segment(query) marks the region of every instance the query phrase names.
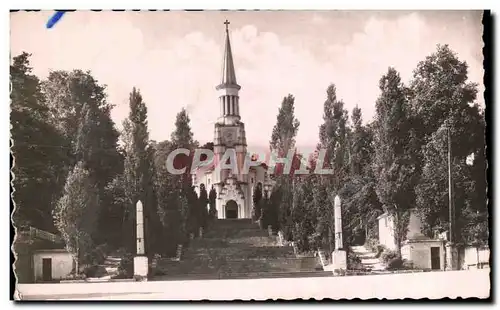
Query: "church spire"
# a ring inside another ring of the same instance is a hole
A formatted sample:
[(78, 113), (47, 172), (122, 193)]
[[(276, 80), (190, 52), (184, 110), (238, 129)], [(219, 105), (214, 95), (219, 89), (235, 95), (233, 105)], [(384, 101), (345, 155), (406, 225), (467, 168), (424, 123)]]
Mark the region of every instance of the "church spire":
[(222, 79), (220, 84), (216, 88), (219, 93), (220, 111), (220, 121), (225, 124), (232, 124), (240, 120), (239, 107), (239, 97), (238, 93), (241, 87), (237, 83), (230, 42), (228, 26), (230, 22), (226, 20), (224, 23), (226, 27), (226, 34), (225, 47), (222, 70)]
[(221, 84), (216, 88), (219, 89), (226, 88), (228, 87), (240, 89), (240, 87), (237, 83), (233, 59), (231, 47), (228, 27), (230, 23), (227, 19), (224, 23), (226, 27), (226, 33), (225, 48), (223, 61), (222, 72), (222, 77)]

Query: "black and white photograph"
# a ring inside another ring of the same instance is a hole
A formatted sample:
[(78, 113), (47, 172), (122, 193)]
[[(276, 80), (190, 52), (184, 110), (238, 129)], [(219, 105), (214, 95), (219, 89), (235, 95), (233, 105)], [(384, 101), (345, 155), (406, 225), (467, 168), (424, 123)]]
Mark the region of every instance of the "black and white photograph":
[(258, 10), (24, 11), (10, 11), (10, 88), (11, 224), (15, 230), (11, 250), (15, 258), (10, 267), (16, 279), (14, 300), (199, 300), (226, 301), (377, 298), (396, 299), (490, 298), (490, 211), (486, 128), (486, 110), (492, 107), (485, 97), (484, 24), (491, 12), (478, 10)]

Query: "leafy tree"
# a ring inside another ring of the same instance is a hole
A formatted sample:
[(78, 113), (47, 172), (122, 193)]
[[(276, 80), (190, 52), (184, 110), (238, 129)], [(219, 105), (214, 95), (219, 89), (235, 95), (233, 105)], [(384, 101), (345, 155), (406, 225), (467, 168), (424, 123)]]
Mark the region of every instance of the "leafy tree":
[[(459, 60), (456, 54), (446, 45), (438, 45), (437, 51), (418, 64), (411, 82), (411, 99), (416, 127), (419, 134), (419, 145), (423, 151), (420, 159), (421, 171), (421, 178), (416, 190), (418, 211), (424, 220), (424, 225), (428, 232), (448, 230), (449, 221), (448, 184), (448, 130), (451, 143), (453, 192), (455, 209), (454, 238), (467, 243), (486, 243), (485, 234), (481, 233), (487, 230), (486, 182), (485, 139), (485, 124), (484, 115), (479, 107), (474, 102), (477, 95), (477, 85), (468, 81), (468, 67), (466, 62)], [(474, 159), (471, 165), (466, 164), (467, 158), (472, 155)]]
[[(270, 195), (268, 203), (266, 205), (266, 210), (260, 210), (264, 216), (266, 225), (272, 225), (274, 229), (287, 229), (282, 227), (291, 221), (290, 215), (291, 199), (290, 199), (293, 188), (293, 183), (294, 173), (300, 166), (300, 157), (295, 151), (291, 165), (291, 169), (288, 175), (284, 175), (284, 169), (287, 163), (276, 164), (274, 168), (274, 178), (276, 182), (275, 187)], [(290, 94), (284, 97), (278, 112), (276, 124), (274, 126), (270, 142), (270, 148), (273, 153), (280, 158), (284, 158), (288, 156), (289, 151), (295, 149), (295, 138), (299, 129), (300, 123), (294, 114), (294, 104), (295, 98)], [(288, 235), (288, 230), (284, 232)]]
[(204, 184), (201, 184), (200, 187), (199, 204), (199, 221), (204, 230), (207, 226), (208, 212), (207, 208), (208, 200), (208, 194)]
[(269, 206), (271, 202), (270, 201), (270, 195), (271, 194), (266, 191), (264, 191), (264, 193), (263, 197), (260, 201), (259, 204), (260, 204), (259, 208), (261, 211), (261, 216), (259, 219), (259, 224), (261, 229), (267, 229), (268, 226), (270, 222), (270, 213)]
[(333, 251), (335, 242), (334, 235), (334, 215), (331, 198), (331, 194), (334, 193), (328, 179), (325, 177), (315, 175), (308, 181), (311, 182), (313, 197), (312, 205), (315, 219), (315, 232), (313, 237), (315, 246), (318, 247), (328, 249), (329, 253)]
[(98, 81), (94, 79), (90, 72), (84, 72), (80, 70), (74, 70), (70, 72), (66, 71), (54, 71), (50, 72), (47, 80), (43, 81), (42, 86), (43, 91), (46, 95), (48, 104), (54, 117), (54, 124), (75, 146), (80, 122), (83, 116), (83, 110), (84, 104), (93, 105), (99, 109), (108, 109), (109, 105), (106, 100), (105, 87), (98, 84)]
[(382, 208), (375, 191), (376, 180), (372, 168), (372, 163), (374, 150), (373, 141), (373, 130), (371, 125), (364, 126), (362, 123), (362, 112), (360, 108), (356, 106), (353, 110), (351, 115), (352, 123), (351, 133), (349, 138), (350, 144), (350, 163), (349, 176), (345, 181), (341, 193), (343, 208), (343, 221), (344, 241), (348, 244), (359, 244), (368, 234), (367, 229), (373, 233), (377, 226), (376, 219), (382, 212)]
[(148, 255), (152, 255), (154, 251), (159, 251), (159, 240), (161, 240), (156, 195), (154, 192), (153, 179), (154, 173), (153, 162), (154, 152), (149, 143), (149, 137), (147, 125), (147, 108), (139, 91), (134, 88), (130, 94), (130, 111), (128, 119), (124, 121), (124, 141), (125, 155), (123, 181), (124, 191), (126, 199), (124, 218), (124, 241), (127, 247), (132, 251), (135, 247), (135, 240), (134, 236), (135, 228), (135, 208), (138, 201), (142, 201), (144, 209), (145, 248)]
[(11, 100), (11, 133), (12, 145), (11, 150), (14, 160), (12, 169), (13, 177), (12, 181), (14, 189), (13, 198), (15, 205), (13, 216), (14, 223), (19, 229), (29, 225), (51, 232), (56, 232), (53, 222), (52, 213), (53, 207), (61, 195), (69, 166), (69, 141), (56, 129), (51, 120), (51, 114), (41, 87), (39, 79), (31, 73), (32, 70), (29, 63), (30, 54), (24, 52), (14, 58), (10, 68), (10, 79), (12, 87), (10, 96)]
[(320, 127), (319, 137), (320, 139), (320, 147), (326, 150), (325, 162), (334, 170), (334, 174), (329, 177), (334, 190), (338, 191), (342, 185), (344, 179), (348, 173), (348, 153), (349, 149), (348, 144), (348, 112), (344, 108), (344, 102), (337, 98), (335, 85), (331, 84), (327, 89), (327, 98), (324, 104), (324, 111), (323, 118), (324, 122)]
[(280, 156), (286, 156), (289, 150), (293, 148), (295, 144), (295, 138), (297, 134), (300, 123), (294, 114), (294, 104), (295, 98), (290, 94), (284, 98), (280, 108), (279, 108), (276, 125), (273, 128), (270, 145), (271, 150), (277, 151)]
[(175, 129), (171, 136), (172, 143), (178, 148), (184, 148), (191, 149), (199, 144), (194, 140), (190, 125), (190, 119), (188, 113), (183, 107), (180, 112), (176, 115)]
[(414, 205), (415, 197), (414, 189), (416, 182), (416, 164), (412, 156), (411, 140), (415, 138), (411, 126), (409, 106), (406, 96), (406, 90), (397, 71), (390, 67), (387, 73), (380, 79), (379, 86), (381, 93), (376, 103), (375, 148), (374, 171), (377, 181), (375, 189), (378, 197), (387, 212), (394, 217), (395, 227), (395, 238), (398, 254), (401, 255), (400, 245), (406, 236), (410, 211)]
[[(472, 149), (465, 143), (459, 144), (460, 138), (460, 132), (466, 132), (470, 135), (474, 135), (474, 126), (477, 127), (476, 132), (484, 128), (480, 114), (476, 112), (472, 114), (461, 114), (467, 117), (466, 122), (451, 121), (445, 124), (432, 135), (430, 140), (424, 148), (424, 164), (420, 181), (416, 189), (418, 210), (424, 221), (424, 226), (429, 234), (434, 230), (443, 231), (448, 230), (449, 226), (448, 175), (448, 137), (452, 140), (452, 161), (453, 199), (455, 212), (454, 223), (454, 238), (467, 243), (487, 243), (487, 236), (480, 233), (482, 239), (476, 238), (476, 231), (485, 230), (479, 226), (487, 226), (487, 213), (485, 189), (485, 167), (484, 156), (474, 157), (473, 163), (467, 164), (467, 158), (458, 147), (463, 148), (469, 148), (471, 154), (484, 154), (484, 148)], [(472, 125), (469, 131), (459, 129), (465, 125)], [(453, 152), (456, 148), (457, 152)]]
[(54, 218), (55, 224), (66, 244), (68, 251), (74, 255), (76, 263), (76, 272), (79, 273), (79, 264), (87, 253), (93, 248), (92, 235), (96, 227), (96, 220), (99, 211), (98, 206), (98, 192), (91, 179), (90, 174), (84, 167), (83, 162), (79, 162), (69, 175), (64, 188), (64, 193), (58, 202), (54, 211)]
[(296, 243), (299, 250), (303, 252), (307, 251), (316, 250), (318, 246), (315, 242), (314, 237), (316, 220), (314, 212), (313, 199), (313, 190), (311, 182), (308, 181), (315, 176), (310, 176), (305, 179), (300, 179), (296, 181), (295, 188), (293, 195), (292, 215), (293, 223), (292, 231), (293, 239)]
[(331, 84), (327, 89), (327, 97), (324, 103), (323, 124), (320, 125), (319, 134), (319, 138), (320, 142), (317, 147), (316, 154), (310, 157), (309, 162), (311, 167), (316, 167), (317, 163), (317, 155), (321, 149), (325, 150), (325, 156), (322, 168), (329, 168), (334, 170), (334, 175), (316, 176), (307, 180), (315, 185), (312, 191), (312, 201), (310, 204), (314, 210), (315, 224), (315, 231), (311, 238), (311, 243), (316, 247), (326, 248), (331, 252), (333, 251), (334, 241), (334, 236), (333, 197), (338, 194), (345, 184), (348, 177), (349, 169), (349, 154), (350, 148), (349, 141), (348, 112), (344, 108), (344, 102), (337, 98), (335, 85)]
[(427, 57), (417, 65), (410, 87), (412, 100), (411, 101), (412, 106), (418, 116), (419, 123), (414, 124), (418, 130), (418, 136), (424, 139), (429, 138), (432, 133), (436, 132), (443, 122), (449, 118), (451, 111), (468, 105), (476, 99), (477, 93), (477, 84), (468, 82), (468, 67), (466, 62), (459, 60), (454, 52), (450, 49), (448, 45), (438, 45), (436, 52)]
[(260, 204), (259, 205), (261, 198), (262, 200), (262, 183), (259, 182), (254, 188), (252, 199), (253, 203), (252, 214), (252, 219), (257, 220), (259, 219), (261, 215)]
[(190, 173), (192, 161), (194, 153), (193, 150), (197, 147), (199, 143), (193, 139), (193, 134), (190, 125), (190, 119), (186, 110), (184, 108), (176, 115), (175, 129), (171, 135), (172, 144), (174, 148), (184, 148), (191, 151), (189, 155), (180, 154), (175, 157), (173, 164), (176, 169), (187, 168), (184, 174), (175, 176), (176, 180), (181, 183), (181, 195), (183, 196), (181, 206), (184, 221), (187, 233), (193, 233), (196, 235), (200, 226), (199, 215), (198, 217), (199, 203), (198, 198), (192, 184), (192, 178)]
[(351, 164), (350, 175), (358, 175), (370, 173), (371, 167), (370, 167), (373, 151), (373, 133), (369, 127), (362, 125), (362, 111), (357, 105), (353, 110), (351, 118), (353, 124), (353, 128), (350, 141), (351, 142), (350, 159)]
[(209, 206), (210, 204), (209, 211), (209, 217), (213, 219), (214, 218), (217, 216), (216, 204), (217, 194), (215, 189), (213, 185), (209, 193)]
[(166, 167), (167, 157), (173, 149), (173, 144), (169, 141), (162, 141), (156, 145), (156, 149), (154, 161), (155, 171), (155, 179), (154, 183), (157, 197), (159, 218), (163, 227), (163, 235), (165, 239), (163, 243), (165, 254), (173, 256), (176, 252), (177, 245), (183, 241), (185, 233), (183, 229), (183, 220), (180, 207), (181, 201), (179, 197), (181, 189), (181, 184), (177, 177), (168, 172)]
[(110, 115), (113, 107), (107, 100), (106, 86), (99, 84), (89, 71), (75, 70), (71, 71), (52, 71), (42, 85), (42, 89), (47, 99), (47, 103), (51, 113), (51, 122), (68, 141), (69, 145), (68, 152), (70, 160), (69, 167), (83, 159), (86, 168), (89, 172), (97, 187), (102, 211), (99, 219), (98, 232), (95, 237), (101, 242), (109, 242), (116, 230), (116, 222), (112, 217), (115, 211), (110, 208), (113, 204), (113, 198), (106, 189), (108, 185), (123, 169), (123, 158), (118, 149), (118, 142), (119, 134)]

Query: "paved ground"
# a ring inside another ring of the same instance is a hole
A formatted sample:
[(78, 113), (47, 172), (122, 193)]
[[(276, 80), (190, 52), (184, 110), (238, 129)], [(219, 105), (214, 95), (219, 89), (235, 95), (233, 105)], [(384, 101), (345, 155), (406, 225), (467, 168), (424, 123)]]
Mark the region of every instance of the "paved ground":
[(356, 298), (385, 298), (389, 299), (410, 298), (422, 298), (426, 297), (432, 299), (446, 297), (454, 298), (459, 297), (474, 297), (487, 298), (490, 294), (490, 269), (483, 270), (382, 275), (312, 278), (221, 280), (133, 282), (95, 283), (43, 284), (19, 284), (18, 289), (22, 300), (130, 300), (231, 300), (235, 299), (246, 300), (313, 298), (319, 299), (326, 298), (338, 299), (343, 298), (349, 299)]

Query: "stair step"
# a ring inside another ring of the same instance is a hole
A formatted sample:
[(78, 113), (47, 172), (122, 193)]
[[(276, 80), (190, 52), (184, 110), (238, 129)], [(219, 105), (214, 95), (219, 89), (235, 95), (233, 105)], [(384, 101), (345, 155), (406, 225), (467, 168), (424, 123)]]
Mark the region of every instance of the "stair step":
[(190, 245), (186, 248), (181, 261), (173, 262), (167, 259), (160, 259), (157, 263), (157, 269), (155, 278), (169, 279), (178, 278), (194, 278), (198, 279), (205, 278), (212, 278), (216, 279), (232, 277), (261, 277), (265, 274), (271, 277), (279, 274), (280, 277), (303, 276), (311, 274), (317, 274), (319, 265), (316, 258), (312, 257), (296, 258), (292, 246), (277, 246), (276, 236), (270, 237), (267, 230), (262, 229), (250, 219), (236, 219), (234, 220), (217, 220), (212, 222), (202, 238), (196, 238), (190, 241)]

